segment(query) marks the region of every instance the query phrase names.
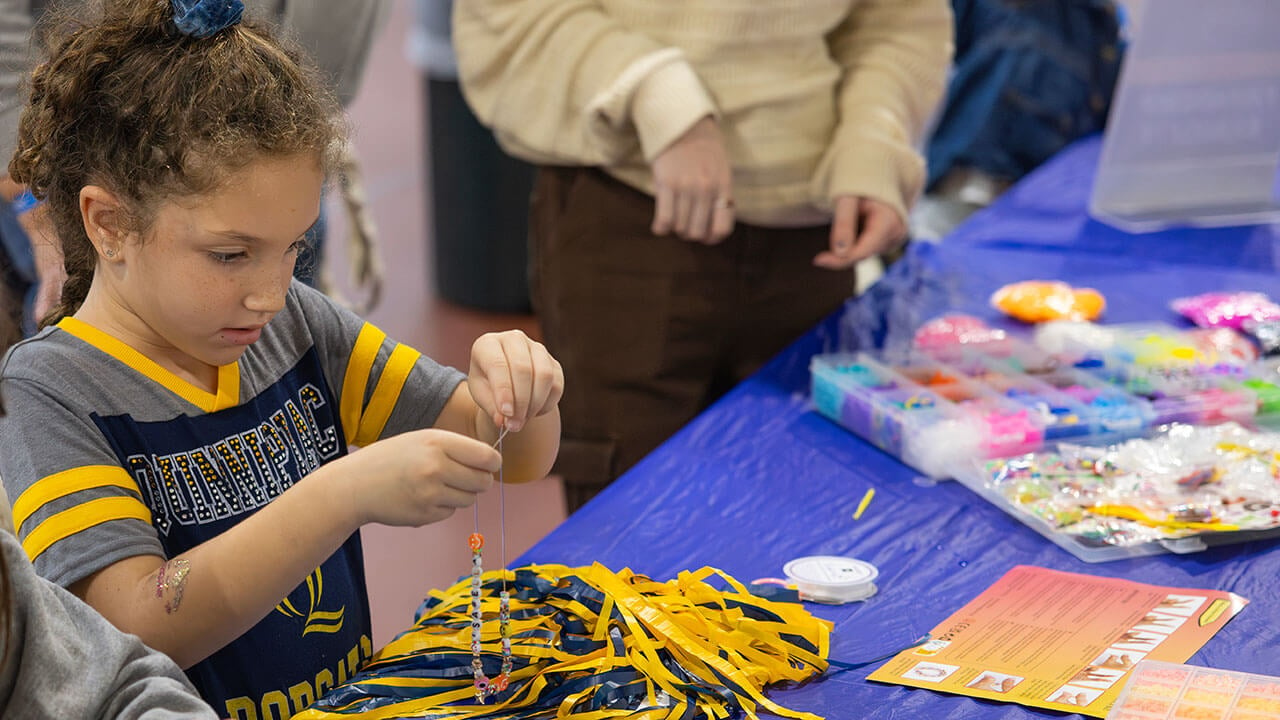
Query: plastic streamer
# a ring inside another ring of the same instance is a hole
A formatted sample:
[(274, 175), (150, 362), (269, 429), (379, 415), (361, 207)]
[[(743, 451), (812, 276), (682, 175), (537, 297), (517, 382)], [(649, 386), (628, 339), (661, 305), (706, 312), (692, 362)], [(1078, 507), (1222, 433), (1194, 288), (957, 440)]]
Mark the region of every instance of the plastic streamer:
[[(676, 579), (661, 583), (626, 569), (616, 573), (597, 563), (589, 567), (534, 565), (482, 575), (480, 587), (482, 613), (496, 615), (504, 585), (510, 593), (511, 670), (509, 687), (477, 703), (472, 678), (470, 576), (444, 591), (433, 590), (420, 609), (415, 624), (376, 654), (355, 677), (332, 690), (294, 720), (425, 718), (505, 718), (524, 720), (570, 716), (582, 720), (625, 717), (691, 720), (745, 716), (756, 719), (756, 709), (798, 720), (821, 720), (817, 715), (782, 708), (764, 695), (766, 685), (803, 682), (827, 670), (831, 624), (809, 614), (799, 603), (769, 601), (754, 595), (731, 576), (712, 568), (681, 572)], [(482, 663), (489, 674), (499, 672), (503, 641), (492, 622), (482, 631)], [(706, 581), (716, 575), (729, 587), (721, 591)]]

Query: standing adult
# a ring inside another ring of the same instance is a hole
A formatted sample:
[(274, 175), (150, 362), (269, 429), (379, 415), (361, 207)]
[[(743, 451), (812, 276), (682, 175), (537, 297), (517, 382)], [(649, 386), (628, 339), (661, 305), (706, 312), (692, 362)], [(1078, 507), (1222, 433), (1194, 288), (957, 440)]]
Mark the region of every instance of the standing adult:
[(952, 50), (952, 18), (946, 0), (457, 0), (453, 36), (463, 88), (473, 109), (509, 153), (542, 165), (532, 199), (530, 225), (531, 290), (546, 342), (565, 369), (564, 434), (557, 470), (564, 478), (571, 512), (731, 387), (853, 294), (855, 262), (895, 248), (905, 239), (907, 210), (921, 189), (925, 171), (914, 144), (941, 94)]

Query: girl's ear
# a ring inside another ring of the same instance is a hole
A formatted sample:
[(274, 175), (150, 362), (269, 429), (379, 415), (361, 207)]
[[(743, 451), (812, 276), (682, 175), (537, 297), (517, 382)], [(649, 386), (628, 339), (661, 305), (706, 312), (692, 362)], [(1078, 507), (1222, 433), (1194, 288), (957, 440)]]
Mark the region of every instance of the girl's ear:
[(127, 233), (125, 225), (126, 212), (123, 205), (115, 194), (100, 186), (90, 185), (82, 188), (79, 195), (80, 209), (85, 233), (100, 255), (110, 261), (120, 255)]

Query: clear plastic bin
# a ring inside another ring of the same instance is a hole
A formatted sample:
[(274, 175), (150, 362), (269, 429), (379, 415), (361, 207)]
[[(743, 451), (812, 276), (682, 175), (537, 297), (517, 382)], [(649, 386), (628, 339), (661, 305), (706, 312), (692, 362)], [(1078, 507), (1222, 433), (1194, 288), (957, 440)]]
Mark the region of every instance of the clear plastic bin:
[(1232, 423), (1209, 427), (1165, 426), (1156, 435), (1104, 446), (1057, 443), (1037, 452), (1003, 458), (974, 461), (958, 470), (955, 479), (1083, 561), (1098, 562), (1169, 552), (1184, 553), (1201, 551), (1213, 546), (1280, 536), (1280, 481), (1274, 471), (1280, 459), (1280, 435), (1252, 430)]
[(1262, 359), (1251, 366), (1241, 384), (1247, 389), (1254, 393), (1257, 399), (1257, 414), (1255, 421), (1258, 426), (1270, 429), (1280, 429), (1280, 358), (1273, 357)]
[(1090, 213), (1097, 219), (1135, 233), (1179, 225), (1218, 226), (1280, 221), (1280, 46), (1280, 3), (1273, 0), (1161, 0), (1144, 3), (1134, 24), (1137, 29), (1122, 66), (1105, 133), (1102, 152), (1090, 202)]
[(866, 353), (815, 356), (811, 362), (812, 398), (817, 411), (925, 474), (937, 478), (949, 477), (958, 465), (975, 459), (1025, 452), (1040, 447), (1044, 441), (1044, 422), (1038, 415), (943, 365), (928, 360), (891, 368)]
[(940, 397), (909, 381), (863, 354), (817, 355), (811, 362), (812, 399), (818, 411), (885, 451), (899, 458), (903, 457), (904, 438), (924, 426), (957, 420), (961, 413)]
[[(1186, 718), (1217, 718), (1235, 720), (1273, 720), (1280, 716), (1280, 678), (1257, 674), (1146, 659), (1137, 662), (1105, 720), (1180, 720)], [(1197, 609), (1202, 600), (1195, 600)]]
[(1104, 443), (1141, 435), (1154, 424), (1156, 414), (1149, 402), (1130, 395), (1087, 374), (1062, 365), (1045, 356), (1032, 363), (1017, 364), (975, 353), (951, 360), (951, 365), (1003, 395), (1040, 413), (1046, 424), (1045, 437), (1048, 442), (1064, 440), (1093, 443)]
[[(928, 358), (918, 358), (905, 363), (892, 365), (890, 369), (902, 375), (910, 381), (940, 396), (978, 423), (981, 430), (979, 449), (981, 457), (992, 457), (1015, 452), (1023, 452), (1040, 447), (1044, 442), (1045, 421), (1040, 414), (1013, 400), (1003, 396), (982, 383), (974, 381), (955, 368)], [(920, 453), (930, 453), (950, 442), (946, 436), (932, 436), (921, 442)]]
[(1165, 324), (1147, 323), (1141, 324), (1103, 326), (1110, 333), (1111, 343), (1107, 348), (1068, 347), (1062, 357), (1064, 362), (1149, 403), (1154, 412), (1153, 424), (1158, 425), (1176, 422), (1195, 424), (1213, 424), (1232, 421), (1251, 425), (1258, 411), (1258, 397), (1241, 383), (1247, 368), (1223, 363), (1220, 358), (1201, 348), (1187, 332)]

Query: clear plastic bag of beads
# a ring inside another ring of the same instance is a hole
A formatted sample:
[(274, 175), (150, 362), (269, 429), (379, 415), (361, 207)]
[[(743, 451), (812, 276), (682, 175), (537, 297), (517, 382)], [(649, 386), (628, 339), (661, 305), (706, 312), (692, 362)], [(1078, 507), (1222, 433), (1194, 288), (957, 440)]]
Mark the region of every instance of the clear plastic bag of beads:
[(1067, 536), (1087, 547), (1133, 548), (1159, 542), (1211, 534), (1219, 538), (1244, 531), (1280, 531), (1280, 434), (1256, 431), (1231, 423), (1209, 427), (1170, 424), (1154, 436), (1103, 447), (1062, 444), (1052, 449), (984, 463), (981, 491), (1002, 501), (1005, 508), (1057, 540)]

